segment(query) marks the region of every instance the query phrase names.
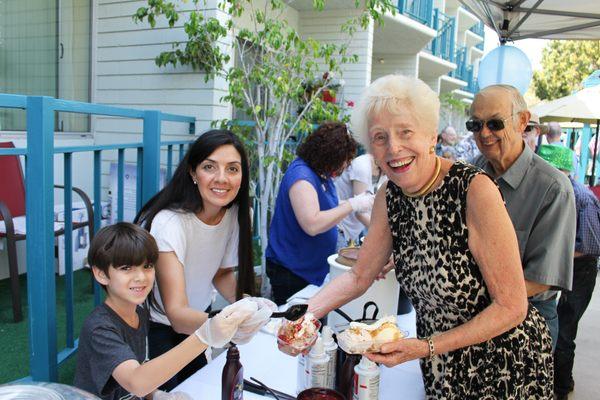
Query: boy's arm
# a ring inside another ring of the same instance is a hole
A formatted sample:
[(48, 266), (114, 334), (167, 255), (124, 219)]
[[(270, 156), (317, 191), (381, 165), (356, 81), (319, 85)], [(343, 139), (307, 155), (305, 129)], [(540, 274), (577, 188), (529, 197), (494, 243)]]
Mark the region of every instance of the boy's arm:
[(178, 345), (169, 351), (156, 358), (142, 364), (135, 360), (131, 359), (123, 362), (114, 369), (112, 375), (119, 385), (131, 393), (142, 398), (155, 390), (162, 384), (172, 377), (207, 348), (207, 345), (201, 342), (195, 335), (191, 335)]

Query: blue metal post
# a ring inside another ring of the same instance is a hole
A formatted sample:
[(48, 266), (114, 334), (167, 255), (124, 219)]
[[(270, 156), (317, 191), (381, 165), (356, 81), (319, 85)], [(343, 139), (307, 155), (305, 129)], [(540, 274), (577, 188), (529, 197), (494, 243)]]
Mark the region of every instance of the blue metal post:
[[(101, 228), (102, 209), (101, 202), (101, 150), (94, 150), (94, 170), (93, 174), (94, 196), (94, 234)], [(99, 305), (102, 301), (102, 290), (98, 282), (94, 278), (93, 282), (94, 300), (94, 305)], [(115, 210), (111, 210), (111, 212), (115, 212)]]
[(435, 56), (440, 56), (440, 43), (442, 39), (440, 33), (440, 22), (443, 27), (443, 22), (440, 21), (440, 19), (439, 9), (435, 8), (433, 12), (433, 28), (436, 32), (436, 37), (432, 41), (432, 54)]
[(173, 145), (168, 145), (167, 150), (167, 161), (166, 180), (167, 182), (171, 179), (172, 175), (173, 152)]
[(589, 159), (590, 154), (589, 147), (589, 143), (591, 136), (591, 128), (589, 123), (585, 123), (582, 132), (581, 145), (580, 164), (578, 170), (577, 179), (580, 183), (584, 183), (587, 171), (587, 167)]
[(160, 147), (161, 125), (160, 111), (145, 111), (143, 119), (143, 163), (144, 167), (142, 181), (142, 204), (147, 203), (154, 194), (158, 192), (160, 179)]
[(121, 223), (124, 219), (124, 165), (124, 149), (119, 149), (118, 152), (117, 177), (117, 190), (118, 194), (117, 201), (117, 221)]
[(72, 153), (64, 153), (64, 214), (65, 232), (64, 236), (65, 248), (65, 289), (66, 293), (65, 298), (66, 324), (66, 347), (70, 348), (74, 348), (74, 316), (73, 293), (74, 289), (73, 274), (73, 256), (72, 201)]
[(136, 214), (139, 212), (144, 204), (142, 204), (142, 186), (143, 164), (143, 152), (142, 148), (137, 148), (137, 167), (136, 172), (137, 170), (136, 179)]
[(36, 381), (57, 381), (56, 304), (54, 269), (54, 238), (53, 229), (54, 225), (53, 170), (53, 147), (54, 121), (53, 98), (39, 96), (27, 97), (27, 140), (28, 148), (26, 168), (26, 228), (28, 233), (26, 246), (28, 258), (27, 260), (30, 346), (30, 367), (32, 379)]

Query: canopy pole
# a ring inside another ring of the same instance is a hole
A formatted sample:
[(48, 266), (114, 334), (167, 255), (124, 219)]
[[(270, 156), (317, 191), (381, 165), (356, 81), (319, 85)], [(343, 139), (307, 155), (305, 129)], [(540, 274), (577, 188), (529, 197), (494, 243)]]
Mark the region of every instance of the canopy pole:
[(592, 172), (590, 182), (590, 186), (595, 186), (595, 180), (596, 162), (598, 146), (598, 136), (599, 132), (600, 120), (596, 120), (596, 130), (594, 144), (594, 148), (592, 164)]

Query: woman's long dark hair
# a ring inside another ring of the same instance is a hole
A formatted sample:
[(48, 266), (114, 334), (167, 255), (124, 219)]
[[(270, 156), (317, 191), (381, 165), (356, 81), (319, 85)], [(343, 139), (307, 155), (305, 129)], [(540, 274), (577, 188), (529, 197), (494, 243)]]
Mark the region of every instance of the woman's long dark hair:
[(210, 130), (199, 137), (190, 147), (175, 171), (173, 176), (166, 186), (146, 203), (135, 218), (134, 222), (142, 226), (149, 231), (155, 216), (164, 209), (197, 213), (203, 209), (203, 201), (196, 186), (193, 182), (189, 172), (194, 170), (204, 160), (208, 157), (218, 148), (224, 145), (232, 145), (239, 153), (241, 157), (242, 179), (239, 191), (234, 200), (227, 207), (235, 203), (238, 207), (239, 240), (238, 251), (238, 270), (236, 298), (241, 299), (244, 294), (254, 295), (255, 285), (253, 265), (249, 191), (249, 168), (247, 155), (241, 141), (231, 132), (227, 130)]

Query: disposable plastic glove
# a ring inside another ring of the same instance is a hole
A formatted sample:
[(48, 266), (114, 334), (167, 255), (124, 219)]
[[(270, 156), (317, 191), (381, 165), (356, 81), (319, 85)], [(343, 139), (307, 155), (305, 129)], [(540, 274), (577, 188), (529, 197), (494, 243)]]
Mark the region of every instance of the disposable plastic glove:
[(183, 392), (175, 392), (169, 393), (159, 390), (157, 390), (153, 393), (152, 398), (154, 400), (193, 400), (193, 398), (187, 394)]
[(208, 319), (199, 329), (195, 331), (196, 336), (203, 342), (211, 347), (220, 348), (232, 340), (240, 325), (249, 318), (253, 316), (258, 310), (258, 304), (248, 299), (243, 299), (226, 307), (219, 313), (212, 318)]
[(348, 201), (352, 207), (353, 211), (361, 213), (367, 212), (371, 212), (374, 202), (374, 195), (368, 192), (365, 192), (348, 199)]
[(258, 308), (257, 312), (241, 324), (238, 330), (231, 340), (237, 344), (243, 344), (248, 343), (261, 327), (265, 325), (270, 319), (271, 314), (277, 310), (277, 305), (270, 300), (259, 297), (250, 297), (245, 299), (247, 299), (257, 304)]

